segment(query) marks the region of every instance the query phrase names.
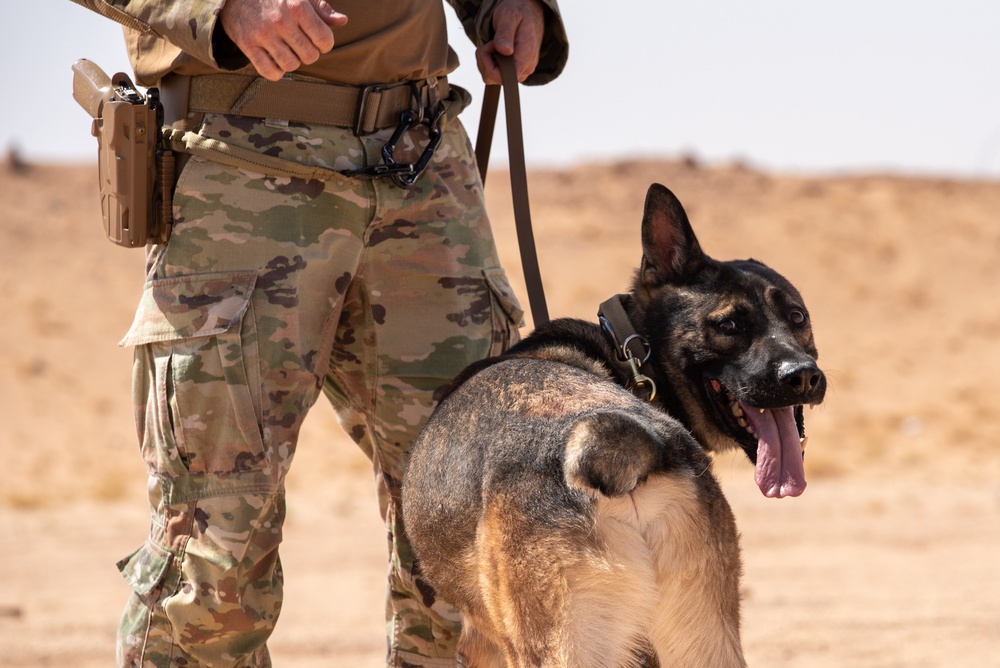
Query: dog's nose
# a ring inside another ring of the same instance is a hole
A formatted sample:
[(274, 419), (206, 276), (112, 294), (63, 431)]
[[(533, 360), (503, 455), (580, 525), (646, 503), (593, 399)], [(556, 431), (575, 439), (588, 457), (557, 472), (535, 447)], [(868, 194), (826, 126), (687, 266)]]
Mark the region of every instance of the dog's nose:
[(799, 396), (809, 398), (821, 391), (824, 379), (823, 373), (812, 360), (806, 362), (800, 361), (789, 361), (782, 364), (779, 368), (778, 373), (779, 381), (791, 389)]

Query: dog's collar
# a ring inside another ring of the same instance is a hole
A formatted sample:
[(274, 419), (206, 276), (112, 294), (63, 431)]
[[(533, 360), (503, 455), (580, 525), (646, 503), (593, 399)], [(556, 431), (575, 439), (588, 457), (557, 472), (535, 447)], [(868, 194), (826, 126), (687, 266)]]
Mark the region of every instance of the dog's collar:
[(647, 339), (637, 333), (628, 316), (622, 302), (624, 295), (616, 295), (601, 304), (598, 311), (599, 322), (603, 331), (610, 341), (616, 352), (615, 361), (632, 379), (625, 385), (628, 390), (647, 401), (652, 401), (656, 393), (656, 385), (652, 379), (641, 373), (640, 367), (650, 359), (651, 347)]

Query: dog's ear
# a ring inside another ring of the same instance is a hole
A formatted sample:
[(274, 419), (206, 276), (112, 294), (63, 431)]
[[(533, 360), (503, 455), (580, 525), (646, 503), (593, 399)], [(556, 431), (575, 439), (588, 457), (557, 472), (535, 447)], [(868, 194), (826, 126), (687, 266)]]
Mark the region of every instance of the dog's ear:
[(647, 285), (657, 285), (676, 281), (694, 272), (704, 261), (705, 257), (695, 236), (682, 205), (674, 194), (662, 185), (655, 183), (649, 187), (645, 203), (642, 225), (642, 238), (643, 258), (640, 270), (640, 280)]

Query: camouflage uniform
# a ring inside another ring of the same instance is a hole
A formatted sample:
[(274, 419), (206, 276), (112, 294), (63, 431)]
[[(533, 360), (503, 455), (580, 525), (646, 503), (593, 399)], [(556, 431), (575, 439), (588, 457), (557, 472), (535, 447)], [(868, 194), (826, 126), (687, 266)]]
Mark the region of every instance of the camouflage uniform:
[[(131, 667), (270, 666), (266, 645), (281, 608), (282, 574), (278, 551), (285, 511), (284, 484), (304, 416), (322, 391), (333, 404), (344, 427), (373, 461), (381, 512), (388, 529), (390, 558), (387, 615), (390, 666), (452, 666), (460, 622), (458, 613), (419, 578), (401, 522), (399, 490), (407, 449), (433, 407), (436, 392), (469, 363), (501, 351), (515, 339), (522, 314), (497, 260), (472, 151), (460, 122), (450, 118), (429, 167), (409, 190), (390, 181), (330, 174), (374, 165), (393, 128), (362, 137), (336, 127), (207, 114), (195, 138), (261, 157), (241, 163), (194, 151), (180, 174), (174, 198), (174, 226), (168, 245), (149, 247), (147, 281), (134, 323), (122, 343), (135, 347), (134, 402), (141, 449), (149, 472), (150, 538), (118, 566), (133, 590), (121, 623), (118, 664)], [(123, 24), (138, 84), (156, 85), (161, 76), (253, 71), (216, 25), (223, 0), (73, 0)], [(390, 63), (383, 84), (400, 80), (394, 70), (425, 67), (416, 78), (444, 76), (458, 63), (444, 39), (443, 14), (423, 0), (405, 0), (371, 9), (365, 0), (344, 0), (336, 9), (370, 15), (349, 25), (367, 39), (372, 10), (427, 24), (417, 39), (400, 40), (366, 63)], [(558, 75), (566, 60), (566, 39), (555, 0), (542, 0), (549, 9), (538, 69), (525, 83), (543, 84)], [(373, 82), (371, 71), (350, 66), (350, 49), (336, 48), (299, 72), (312, 79), (356, 85)], [(495, 0), (449, 0), (474, 42), (488, 41)], [(415, 162), (428, 139), (425, 125), (407, 131), (394, 156), (400, 162)], [(327, 169), (321, 178), (295, 178), (252, 166), (275, 162)]]
[[(345, 428), (373, 460), (391, 551), (389, 612), (392, 665), (452, 665), (459, 616), (413, 574), (413, 560), (402, 529), (397, 497), (407, 448), (433, 407), (434, 393), (468, 363), (502, 350), (515, 336), (522, 314), (499, 266), (487, 221), (481, 212), (482, 190), (463, 128), (452, 120), (429, 168), (411, 189), (402, 189), (383, 179), (343, 179), (337, 182), (268, 177), (196, 158), (188, 163), (175, 190), (175, 228), (168, 244), (150, 249), (147, 284), (136, 318), (123, 343), (137, 346), (134, 379), (137, 423), (150, 476), (152, 532), (146, 545), (119, 565), (135, 591), (121, 625), (123, 666), (269, 665), (264, 644), (280, 612), (282, 575), (277, 551), (285, 509), (283, 482), (294, 454), (297, 435), (306, 411), (322, 390), (334, 404)], [(202, 135), (241, 138), (286, 159), (340, 168), (358, 168), (383, 144), (389, 131), (362, 138), (332, 127), (271, 126), (259, 121), (217, 115), (207, 117)], [(414, 131), (399, 150), (400, 159), (415, 159), (422, 147), (421, 132)]]

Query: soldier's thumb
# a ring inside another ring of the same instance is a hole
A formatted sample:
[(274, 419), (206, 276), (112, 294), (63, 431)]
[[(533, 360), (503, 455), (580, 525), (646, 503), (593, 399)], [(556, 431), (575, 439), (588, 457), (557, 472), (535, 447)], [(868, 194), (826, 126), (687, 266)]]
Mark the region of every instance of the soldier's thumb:
[(497, 53), (507, 56), (513, 55), (516, 30), (516, 23), (510, 20), (500, 21), (496, 28), (493, 42)]
[(344, 14), (337, 11), (324, 0), (311, 0), (314, 8), (318, 16), (326, 23), (331, 26), (341, 26), (347, 23), (348, 17)]

